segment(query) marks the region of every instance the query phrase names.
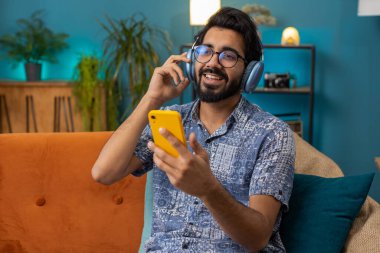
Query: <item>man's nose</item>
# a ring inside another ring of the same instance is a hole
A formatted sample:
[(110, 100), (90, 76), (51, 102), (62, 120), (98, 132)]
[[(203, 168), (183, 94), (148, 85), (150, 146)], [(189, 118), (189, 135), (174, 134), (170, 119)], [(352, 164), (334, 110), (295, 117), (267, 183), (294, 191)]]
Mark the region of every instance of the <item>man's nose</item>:
[(219, 61), (219, 55), (218, 53), (214, 53), (211, 58), (209, 62), (205, 65), (207, 66), (216, 67), (220, 67), (218, 68), (222, 67)]

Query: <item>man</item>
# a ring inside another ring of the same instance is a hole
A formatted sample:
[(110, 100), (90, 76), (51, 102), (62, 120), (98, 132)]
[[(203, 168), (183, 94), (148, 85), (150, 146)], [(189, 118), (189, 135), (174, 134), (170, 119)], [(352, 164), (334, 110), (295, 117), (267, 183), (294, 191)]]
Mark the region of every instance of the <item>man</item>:
[(182, 252), (187, 250), (191, 252), (285, 252), (279, 233), (279, 226), (282, 212), (287, 209), (292, 187), (295, 155), (292, 133), (284, 123), (249, 102), (241, 96), (241, 81), (247, 62), (261, 59), (261, 46), (254, 24), (248, 15), (236, 9), (230, 8), (223, 8), (210, 19), (208, 24), (199, 34), (196, 47), (195, 84), (199, 99), (189, 104), (172, 106), (164, 108), (179, 111), (182, 116), (189, 147), (184, 146), (164, 128), (160, 132), (178, 151), (180, 157), (174, 158), (153, 144), (147, 116), (150, 110), (159, 108), (167, 101), (179, 95), (190, 84), (178, 64), (181, 62), (190, 63), (185, 54), (171, 56), (162, 66), (155, 69), (147, 92), (131, 115), (116, 131), (104, 147), (92, 170), (92, 175), (96, 181), (106, 184), (111, 184), (132, 173), (137, 176), (153, 169), (153, 186), (154, 196), (152, 233), (145, 246), (146, 252)]

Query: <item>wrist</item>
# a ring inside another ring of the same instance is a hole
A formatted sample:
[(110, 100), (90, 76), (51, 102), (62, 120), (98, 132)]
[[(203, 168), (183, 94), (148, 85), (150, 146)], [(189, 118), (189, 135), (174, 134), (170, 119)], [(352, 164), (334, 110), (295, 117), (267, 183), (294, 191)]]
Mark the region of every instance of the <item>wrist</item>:
[(142, 99), (142, 102), (145, 102), (149, 104), (151, 108), (156, 109), (158, 109), (166, 102), (161, 99), (156, 98), (151, 96), (148, 95), (150, 94), (145, 94)]
[(215, 178), (213, 183), (211, 184), (210, 185), (204, 195), (199, 197), (204, 203), (209, 202), (210, 202), (210, 200), (214, 199), (219, 196), (220, 196), (224, 188), (222, 186), (219, 181)]

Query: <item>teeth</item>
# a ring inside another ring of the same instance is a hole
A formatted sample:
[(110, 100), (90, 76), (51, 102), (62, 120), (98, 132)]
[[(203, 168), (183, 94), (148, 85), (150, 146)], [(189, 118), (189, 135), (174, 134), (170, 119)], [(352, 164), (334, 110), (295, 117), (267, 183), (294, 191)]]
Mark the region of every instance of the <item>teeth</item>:
[(218, 80), (222, 80), (222, 78), (214, 75), (206, 74), (205, 73), (205, 77), (209, 79)]

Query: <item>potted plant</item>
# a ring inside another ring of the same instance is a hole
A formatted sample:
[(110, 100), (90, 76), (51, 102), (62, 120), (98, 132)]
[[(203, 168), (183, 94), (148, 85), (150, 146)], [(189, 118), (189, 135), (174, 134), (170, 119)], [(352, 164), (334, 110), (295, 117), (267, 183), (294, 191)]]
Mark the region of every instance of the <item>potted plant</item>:
[(64, 40), (69, 36), (64, 33), (54, 33), (51, 29), (47, 28), (41, 17), (43, 10), (33, 12), (29, 19), (18, 19), (17, 22), (21, 29), (13, 34), (7, 34), (0, 36), (0, 46), (7, 51), (6, 52), (7, 57), (15, 61), (15, 63), (24, 62), (25, 66), (27, 81), (35, 81), (41, 79), (41, 62), (44, 61), (54, 63), (58, 62), (54, 55), (69, 46)]
[[(139, 101), (148, 88), (150, 78), (155, 68), (159, 62), (159, 57), (155, 47), (160, 46), (170, 52), (172, 44), (167, 33), (157, 28), (151, 26), (143, 15), (136, 14), (128, 18), (120, 20), (113, 20), (106, 16), (107, 23), (99, 22), (107, 34), (104, 43), (105, 84), (105, 88), (107, 93), (107, 121), (109, 129), (115, 129), (119, 123), (126, 118)], [(119, 115), (117, 108), (123, 107), (123, 98), (127, 98), (127, 106), (123, 109)], [(114, 111), (114, 113), (109, 112)]]
[(101, 115), (102, 89), (103, 89), (102, 82), (99, 77), (101, 68), (101, 61), (95, 56), (82, 56), (79, 61), (75, 68), (74, 78), (75, 80), (73, 88), (73, 93), (76, 99), (76, 109), (80, 111), (83, 124), (83, 131), (91, 131), (104, 130), (101, 126), (102, 122)]

